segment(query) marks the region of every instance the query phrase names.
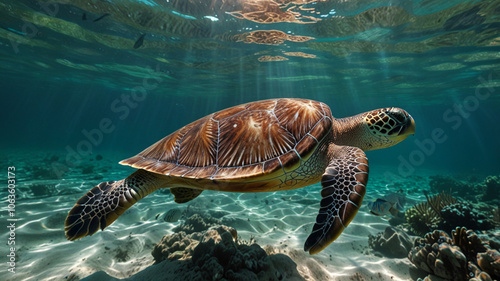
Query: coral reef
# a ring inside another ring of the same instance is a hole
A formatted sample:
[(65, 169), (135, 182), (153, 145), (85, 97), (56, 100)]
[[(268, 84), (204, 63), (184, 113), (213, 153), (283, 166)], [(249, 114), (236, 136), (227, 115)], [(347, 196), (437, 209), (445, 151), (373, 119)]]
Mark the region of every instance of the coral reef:
[(477, 262), (480, 268), (487, 272), (489, 272), (492, 277), (496, 279), (500, 278), (500, 252), (496, 250), (492, 250), (490, 249), (483, 253), (479, 253), (477, 256)]
[(407, 256), (413, 244), (411, 239), (405, 232), (391, 227), (387, 227), (384, 232), (380, 232), (375, 236), (369, 235), (368, 243), (371, 248), (385, 256), (393, 258), (402, 258)]
[(498, 176), (488, 176), (483, 183), (485, 187), (485, 191), (482, 197), (483, 202), (484, 201), (491, 201), (496, 199), (500, 199), (500, 191), (499, 193), (500, 187), (500, 177)]
[(458, 180), (452, 177), (448, 176), (438, 175), (430, 176), (429, 186), (431, 191), (437, 193), (445, 192), (451, 189), (454, 191), (455, 195), (469, 200), (473, 200), (477, 194), (475, 184), (467, 181)]
[(208, 215), (203, 216), (199, 214), (195, 214), (186, 219), (186, 221), (181, 224), (173, 229), (174, 232), (178, 232), (182, 231), (188, 234), (196, 232), (200, 232), (206, 230), (210, 227), (212, 226), (221, 224), (221, 220), (212, 217)]
[(30, 160), (25, 162), (25, 166), (23, 168), (28, 176), (32, 179), (48, 180), (55, 179), (59, 179), (66, 175), (70, 170), (68, 166), (64, 161), (64, 156), (50, 153), (46, 154), (36, 154), (30, 155)]
[(445, 206), (441, 211), (441, 221), (437, 227), (449, 233), (456, 225), (460, 225), (469, 228), (477, 230), (483, 230), (490, 229), (492, 226), (487, 217), (475, 210), (474, 206), (468, 202), (461, 202)]
[(492, 210), (491, 218), (492, 222), (498, 226), (500, 226), (500, 207), (497, 207)]
[[(30, 175), (30, 178), (35, 179), (56, 179), (60, 176), (59, 175), (56, 170), (51, 167), (51, 165), (39, 165), (31, 164), (33, 165), (28, 165), (26, 168), (27, 173)], [(64, 170), (65, 173), (68, 170)]]
[(185, 275), (189, 272), (192, 281), (196, 279), (203, 280), (303, 280), (296, 268), (296, 264), (287, 256), (281, 254), (269, 255), (257, 244), (246, 245), (235, 242), (237, 235), (235, 228), (220, 225), (212, 227), (206, 231), (189, 234), (182, 232), (164, 236), (160, 242), (154, 248), (152, 252), (156, 264), (164, 262), (185, 261), (189, 264), (183, 269)]
[(437, 176), (431, 176), (429, 181), (430, 191), (438, 193), (452, 189), (454, 194), (454, 195), (472, 202), (477, 202), (484, 201), (488, 202), (500, 200), (500, 193), (497, 191), (500, 190), (500, 176), (489, 176), (481, 182), (476, 178), (467, 178), (464, 180), (459, 180), (449, 176), (435, 175)]
[[(409, 253), (408, 258), (416, 267), (446, 280), (481, 280), (485, 281), (490, 280), (494, 280), (499, 278), (500, 255), (497, 250), (491, 247), (489, 241), (483, 242), (472, 230), (468, 230), (464, 227), (457, 227), (452, 233), (451, 237), (442, 231), (436, 230), (426, 234), (424, 238), (419, 238), (415, 240), (414, 246)], [(427, 280), (433, 280), (429, 276)]]
[[(459, 225), (478, 230), (485, 230), (490, 229), (495, 225), (494, 220), (494, 212), (489, 205), (483, 203), (474, 205), (468, 201), (460, 200), (457, 201), (451, 194), (451, 189), (447, 195), (444, 191), (437, 195), (431, 196), (426, 195), (427, 201), (415, 205), (405, 212), (405, 217), (409, 225), (410, 232), (422, 236), (428, 232), (436, 229), (440, 229), (449, 232)], [(483, 210), (477, 210), (479, 206)]]

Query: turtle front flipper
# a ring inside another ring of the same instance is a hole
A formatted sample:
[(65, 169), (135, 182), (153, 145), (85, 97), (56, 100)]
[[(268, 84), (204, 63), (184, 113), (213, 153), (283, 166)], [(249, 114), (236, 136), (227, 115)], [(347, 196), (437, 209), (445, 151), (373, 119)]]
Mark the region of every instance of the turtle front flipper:
[(320, 204), (320, 209), (314, 226), (312, 232), (305, 243), (304, 250), (309, 251), (310, 255), (318, 253), (339, 237), (343, 231), (353, 219), (357, 213), (361, 204), (366, 190), (366, 186), (368, 179), (368, 161), (363, 151), (359, 148), (347, 146), (338, 146), (331, 144), (329, 153), (331, 161), (321, 179), (322, 189), (321, 194), (323, 198)]
[(65, 232), (68, 240), (76, 240), (95, 233), (100, 229), (103, 230), (112, 223), (130, 207), (138, 201), (159, 188), (157, 177), (152, 173), (142, 170), (138, 170), (124, 180), (103, 182), (97, 185), (81, 198), (77, 202), (74, 207), (70, 210), (65, 222)]

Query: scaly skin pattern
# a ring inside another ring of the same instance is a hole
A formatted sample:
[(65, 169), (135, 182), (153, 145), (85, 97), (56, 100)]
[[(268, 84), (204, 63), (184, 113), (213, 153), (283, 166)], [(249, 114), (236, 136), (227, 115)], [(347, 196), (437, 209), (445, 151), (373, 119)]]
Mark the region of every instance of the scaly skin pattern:
[(325, 171), (321, 181), (322, 187), (321, 194), (323, 198), (320, 204), (320, 209), (314, 226), (312, 232), (305, 243), (304, 250), (314, 254), (319, 252), (340, 236), (343, 231), (349, 224), (355, 216), (361, 205), (366, 189), (369, 169), (368, 160), (362, 150), (356, 147), (344, 146), (337, 146), (333, 143), (330, 148), (330, 152), (333, 153), (332, 161)]
[(124, 180), (103, 182), (96, 186), (79, 199), (66, 218), (65, 225), (66, 236), (68, 240), (75, 240), (94, 233), (100, 229), (102, 230), (113, 222), (129, 208), (138, 201), (158, 188), (159, 177), (154, 174), (143, 170), (138, 170)]

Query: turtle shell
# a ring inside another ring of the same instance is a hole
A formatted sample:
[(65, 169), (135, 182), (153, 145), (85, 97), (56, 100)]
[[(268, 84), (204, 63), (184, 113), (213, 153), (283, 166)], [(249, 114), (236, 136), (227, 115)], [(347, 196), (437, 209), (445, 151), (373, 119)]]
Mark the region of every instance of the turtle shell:
[(274, 99), (248, 103), (223, 110), (204, 117), (178, 130), (154, 144), (137, 155), (119, 162), (122, 164), (169, 176), (197, 179), (224, 180), (232, 180), (245, 179), (267, 175), (277, 171), (281, 172), (295, 166), (311, 154), (332, 129), (332, 119), (331, 112), (328, 106), (317, 101), (297, 99)]

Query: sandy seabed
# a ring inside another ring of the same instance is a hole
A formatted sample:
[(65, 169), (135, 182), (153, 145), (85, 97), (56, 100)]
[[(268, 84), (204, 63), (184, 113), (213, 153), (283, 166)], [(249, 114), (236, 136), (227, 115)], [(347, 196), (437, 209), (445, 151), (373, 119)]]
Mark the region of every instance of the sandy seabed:
[[(174, 233), (173, 229), (184, 221), (187, 213), (214, 214), (225, 225), (235, 228), (240, 238), (247, 240), (253, 238), (261, 246), (271, 245), (277, 253), (288, 255), (295, 263), (298, 271), (304, 280), (415, 280), (428, 274), (416, 269), (407, 258), (388, 258), (374, 253), (368, 246), (368, 236), (383, 232), (389, 225), (387, 218), (372, 215), (366, 207), (367, 203), (395, 191), (375, 177), (371, 177), (363, 206), (353, 221), (338, 239), (319, 254), (312, 256), (303, 251), (303, 245), (311, 230), (318, 212), (320, 197), (320, 184), (292, 191), (265, 193), (230, 193), (205, 191), (193, 201), (183, 204), (176, 204), (168, 192), (155, 192), (136, 204), (105, 230), (77, 241), (67, 241), (64, 234), (64, 221), (69, 210), (84, 193), (99, 181), (123, 179), (129, 171), (112, 168), (103, 179), (86, 180), (84, 175), (55, 180), (42, 180), (18, 179), (18, 199), (15, 204), (15, 260), (15, 273), (9, 272), (7, 240), (11, 231), (4, 226), (0, 237), (4, 237), (2, 280), (78, 280), (88, 278), (88, 280), (102, 280), (113, 278), (134, 280), (134, 275), (148, 276), (148, 280), (169, 280), (167, 276), (161, 274), (161, 264), (153, 265), (152, 248), (166, 235)], [(43, 185), (55, 187), (51, 195), (34, 197), (24, 194), (30, 185)], [(171, 209), (178, 209), (182, 215), (177, 222), (166, 222), (162, 217)], [(426, 199), (422, 195), (407, 196), (407, 206)], [(9, 225), (6, 207), (0, 218), (4, 225)], [(4, 208), (9, 204), (4, 199)], [(8, 197), (3, 191), (3, 199)]]

